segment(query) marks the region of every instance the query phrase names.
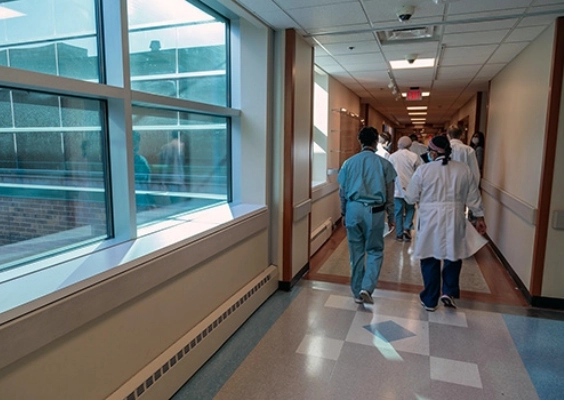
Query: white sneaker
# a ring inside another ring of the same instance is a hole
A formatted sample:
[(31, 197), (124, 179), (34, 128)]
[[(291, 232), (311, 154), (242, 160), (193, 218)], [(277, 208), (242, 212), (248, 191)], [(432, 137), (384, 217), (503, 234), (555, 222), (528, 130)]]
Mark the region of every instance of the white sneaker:
[(369, 292), (365, 290), (361, 290), (359, 294), (360, 298), (362, 299), (364, 303), (373, 304), (374, 304), (373, 298)]
[(434, 312), (437, 308), (437, 306), (433, 307), (432, 307), (425, 305), (425, 303), (421, 300), (420, 299), (420, 303), (425, 309), (426, 310), (432, 312)]

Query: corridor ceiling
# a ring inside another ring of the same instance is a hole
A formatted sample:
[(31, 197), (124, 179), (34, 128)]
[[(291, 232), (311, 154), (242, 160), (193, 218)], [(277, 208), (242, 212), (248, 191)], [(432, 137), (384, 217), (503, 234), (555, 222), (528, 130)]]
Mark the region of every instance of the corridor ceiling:
[[(548, 27), (559, 16), (564, 16), (564, 1), (548, 0), (237, 0), (245, 7), (268, 25), (277, 30), (293, 28), (315, 47), (315, 63), (358, 95), (363, 103), (368, 103), (396, 124), (407, 127), (413, 123), (406, 106), (428, 105), (425, 125), (441, 127), (451, 119), (452, 115), (479, 91), (487, 91), (489, 81)], [(405, 62), (406, 58), (416, 59), (413, 65), (424, 59), (436, 59), (431, 67), (412, 69), (391, 69), (391, 62), (396, 60)], [(409, 101), (399, 93), (407, 93), (411, 87), (431, 94), (419, 101)], [(398, 15), (407, 14), (413, 15), (409, 20), (401, 22)]]

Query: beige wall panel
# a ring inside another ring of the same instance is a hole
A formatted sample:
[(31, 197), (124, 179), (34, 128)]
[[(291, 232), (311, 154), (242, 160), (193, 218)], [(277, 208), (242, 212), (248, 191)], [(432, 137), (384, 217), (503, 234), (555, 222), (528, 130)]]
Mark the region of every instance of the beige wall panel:
[[(0, 371), (0, 391), (2, 399), (64, 399), (99, 400), (107, 397), (124, 382), (176, 341), (233, 294), (268, 267), (267, 258), (268, 238), (265, 230), (203, 264), (162, 285), (105, 315)], [(190, 255), (180, 250), (151, 262), (154, 268), (161, 268), (171, 263), (183, 263)]]

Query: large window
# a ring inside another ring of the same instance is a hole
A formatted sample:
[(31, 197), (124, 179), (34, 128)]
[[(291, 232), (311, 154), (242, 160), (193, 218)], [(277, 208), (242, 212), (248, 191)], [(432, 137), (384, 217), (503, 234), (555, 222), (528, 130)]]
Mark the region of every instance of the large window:
[[(127, 8), (118, 0), (0, 0), (0, 68), (31, 79), (0, 80), (0, 283), (4, 281), (1, 271), (10, 270), (10, 280), (14, 275), (15, 267), (46, 260), (38, 269), (48, 268), (48, 256), (67, 252), (99, 241), (99, 249), (139, 237), (136, 227), (163, 225), (187, 221), (186, 214), (230, 202), (232, 198), (231, 177), (231, 118), (229, 82), (229, 22), (197, 1), (179, 0), (126, 0)], [(130, 83), (118, 79), (130, 75)], [(119, 50), (129, 48), (129, 55)]]
[(176, 0), (160, 1), (157, 8), (154, 0), (136, 0), (130, 2), (129, 17), (130, 58), (132, 89), (160, 95), (185, 99), (204, 103), (224, 106), (228, 105), (227, 79), (227, 25), (225, 21), (196, 7), (185, 0)]
[(108, 236), (107, 194), (106, 185), (107, 180), (102, 107), (100, 101), (27, 91), (0, 88), (0, 221), (0, 270), (20, 265), (30, 258), (47, 255), (71, 245), (90, 241), (95, 238), (103, 239)]
[(164, 111), (135, 107), (133, 116), (134, 124), (133, 138), (136, 191), (137, 219), (139, 225), (161, 220), (172, 215), (226, 202), (229, 198), (230, 156), (228, 149), (228, 120), (223, 117), (216, 117), (190, 113)]
[(96, 0), (17, 0), (17, 1), (0, 1), (0, 66), (5, 66), (78, 79), (100, 81), (98, 53)]

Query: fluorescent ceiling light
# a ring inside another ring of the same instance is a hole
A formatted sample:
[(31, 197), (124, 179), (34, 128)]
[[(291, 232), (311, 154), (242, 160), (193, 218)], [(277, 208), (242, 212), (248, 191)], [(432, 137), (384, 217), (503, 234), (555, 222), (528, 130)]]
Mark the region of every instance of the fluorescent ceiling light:
[(408, 115), (412, 116), (421, 115), (427, 115), (427, 112), (409, 112)]
[(26, 15), (24, 14), (19, 12), (3, 6), (0, 6), (0, 20), (5, 19), (13, 18), (18, 17)]
[(414, 110), (412, 111), (421, 110), (427, 110), (427, 106), (409, 106), (408, 105), (407, 110)]
[(429, 68), (434, 66), (435, 62), (435, 58), (423, 58), (421, 59), (417, 59), (412, 63), (410, 63), (406, 60), (398, 60), (390, 61), (390, 65), (392, 69), (406, 69), (425, 68)]
[[(430, 92), (422, 92), (421, 95), (422, 97), (426, 97), (430, 96)], [(402, 92), (402, 96), (405, 97), (407, 97), (407, 93), (406, 92)]]
[(427, 119), (425, 118), (411, 118), (411, 121), (424, 121)]

